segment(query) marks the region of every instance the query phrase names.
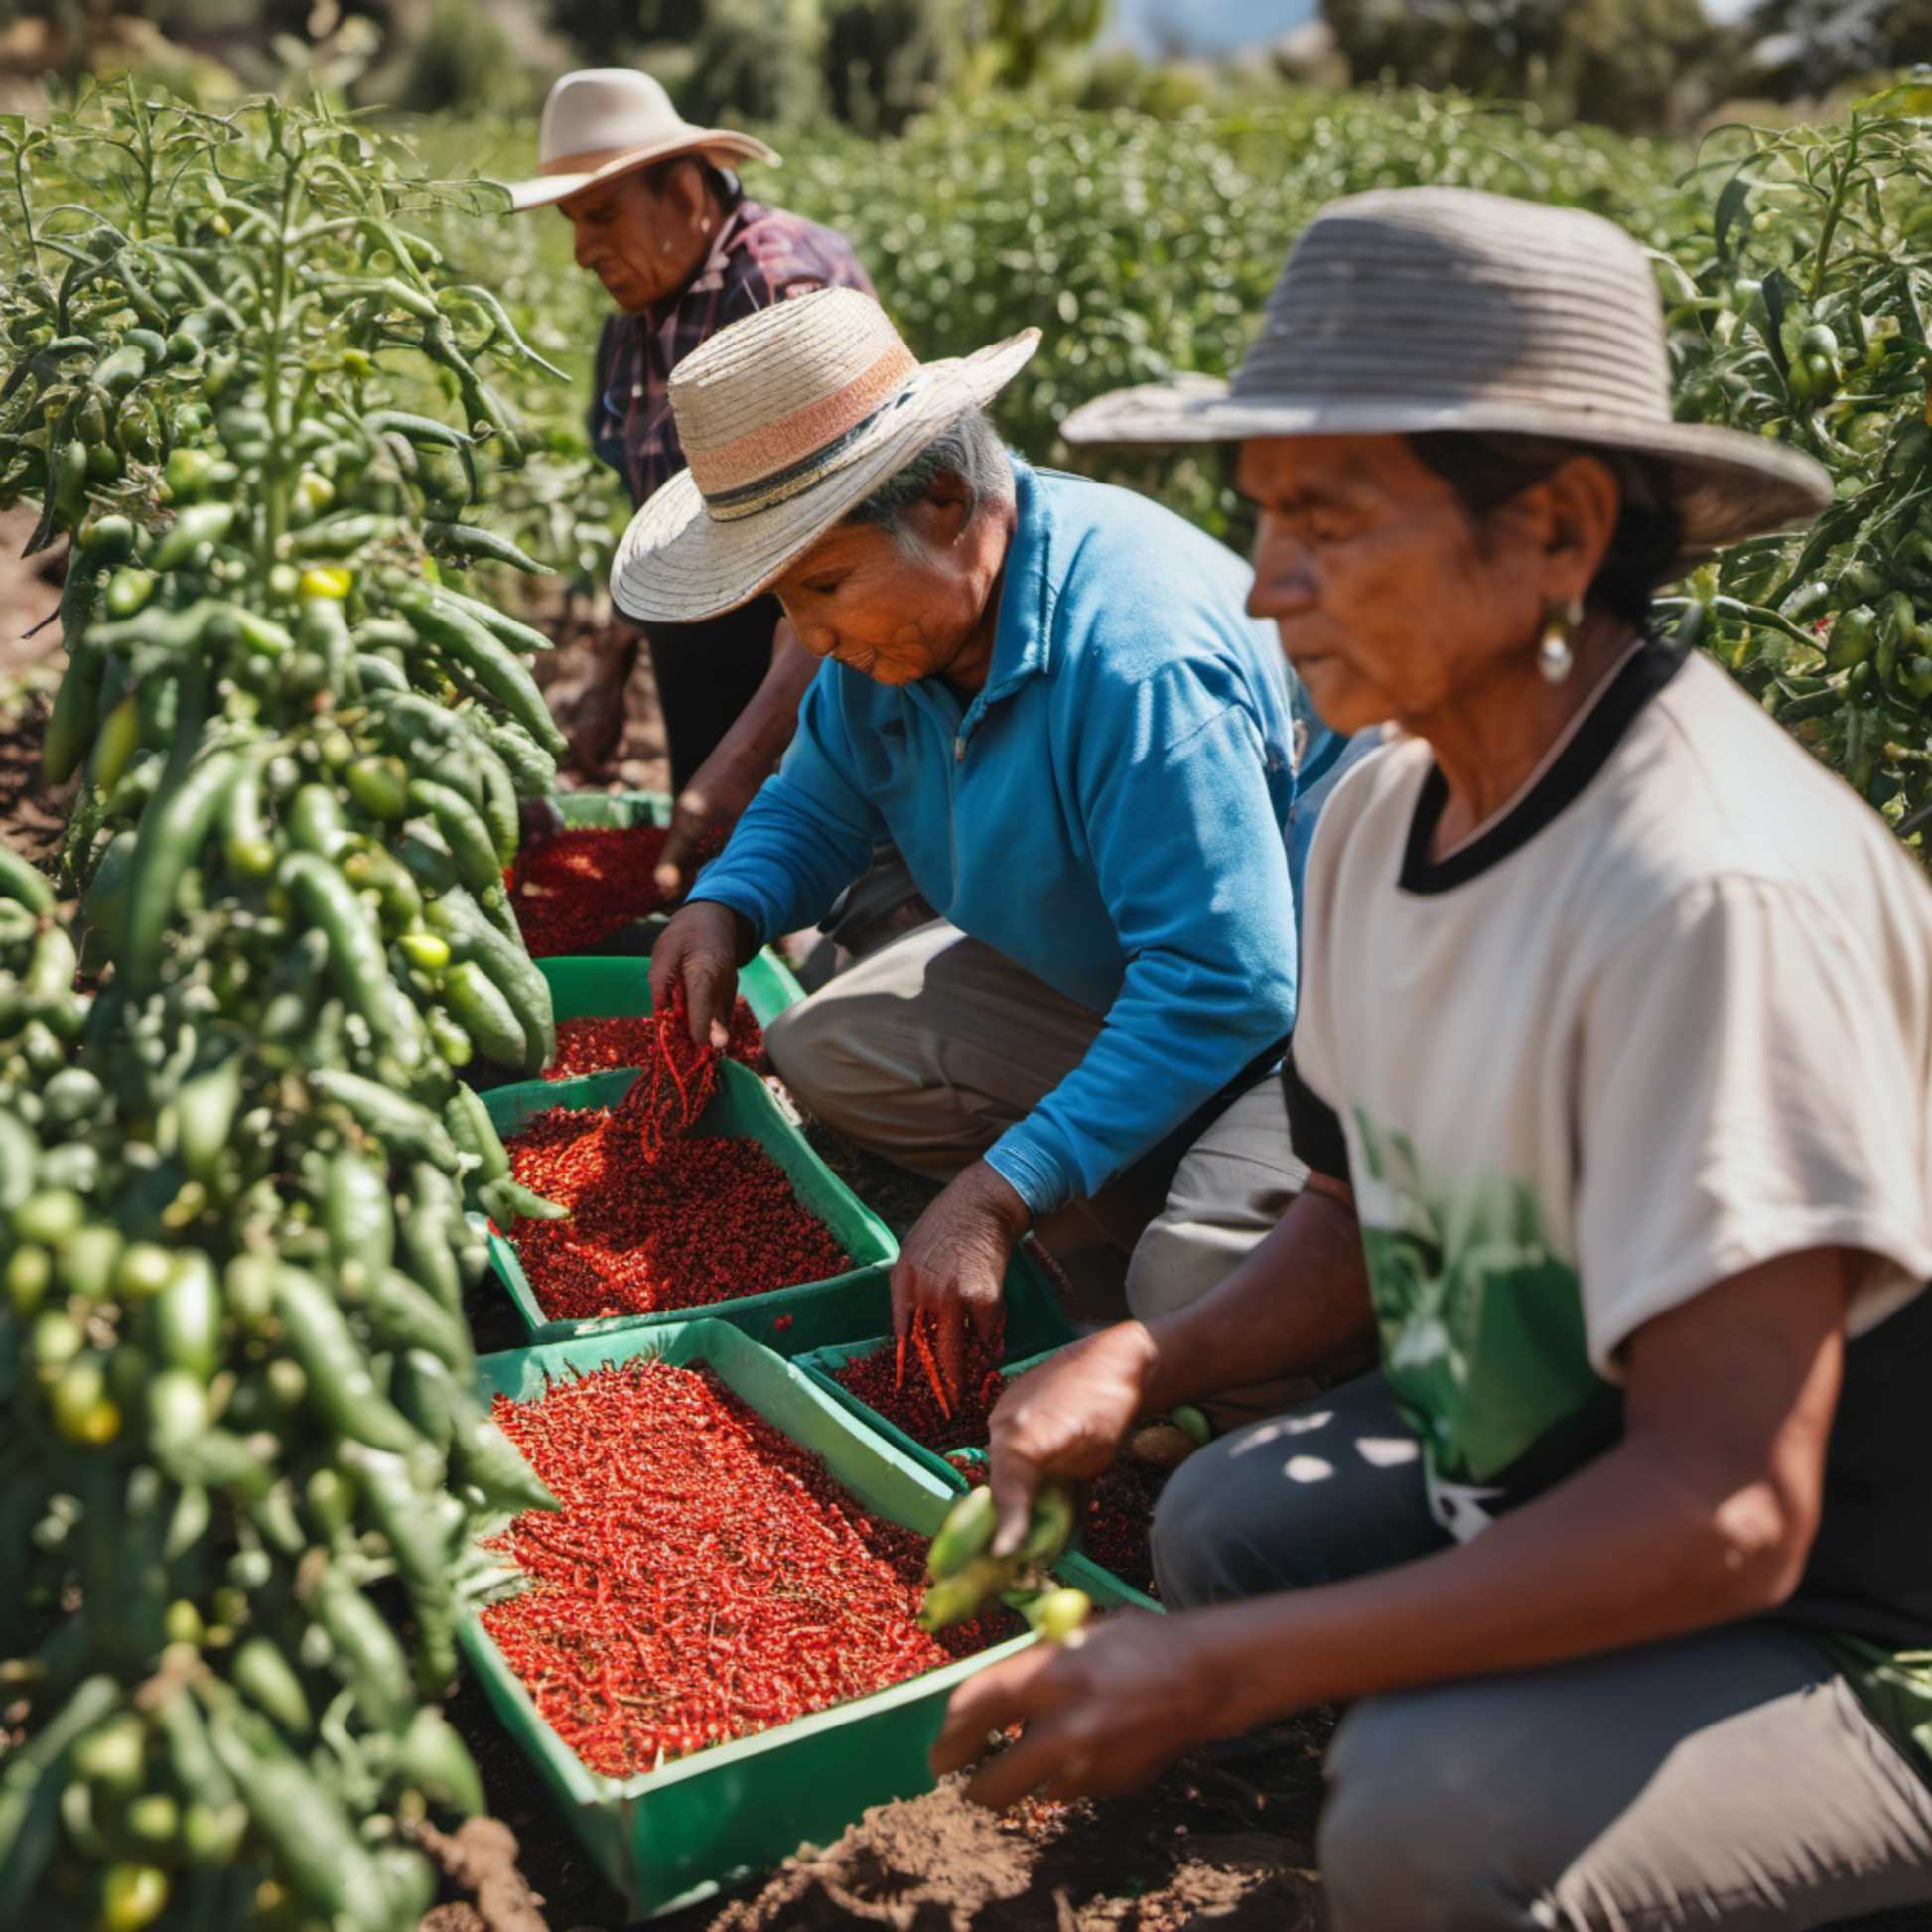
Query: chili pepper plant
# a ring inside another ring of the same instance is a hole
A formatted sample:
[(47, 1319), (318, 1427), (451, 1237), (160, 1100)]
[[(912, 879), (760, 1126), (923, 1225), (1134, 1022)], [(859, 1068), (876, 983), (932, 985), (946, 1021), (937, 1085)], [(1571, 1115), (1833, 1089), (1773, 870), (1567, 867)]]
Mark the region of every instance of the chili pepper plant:
[(1925, 325), (1932, 266), (1932, 89), (1908, 84), (1853, 108), (1841, 127), (1721, 131), (1709, 138), (1691, 180), (1702, 189), (1703, 213), (1661, 264), (1680, 377), (1680, 415), (1782, 438), (1822, 461), (1836, 477), (1837, 498), (1807, 533), (1743, 543), (1695, 574), (1678, 605), (1695, 634), (1786, 727), (1874, 805), (1924, 856), (1932, 809), (1932, 358)]
[[(461, 565), (506, 554), (473, 499), (480, 446), (513, 463), (517, 432), (483, 371), (523, 360), (520, 338), (487, 292), (459, 284), (405, 221), (470, 188), (428, 183), (396, 144), (325, 110), (254, 101), (223, 117), (146, 102), (130, 89), (40, 126), (0, 119), (0, 183), (15, 206), (0, 296), (0, 503), (40, 502), (34, 546), (71, 540), (60, 620), (69, 661), (46, 733), (48, 775), (74, 785), (58, 883), (0, 857), (0, 1922), (46, 1928), (413, 1928), (435, 1883), (408, 1831), (428, 1806), (481, 1807), (475, 1767), (438, 1713), (477, 1530), (548, 1496), (479, 1403), (460, 1296), (485, 1260), (464, 1210), (553, 1212), (515, 1185), (488, 1116), (456, 1074), (477, 1049), (535, 1073), (553, 1043), (547, 990), (522, 948), (502, 894), (522, 797), (548, 791), (560, 743), (520, 658), (544, 641), (465, 593)], [(407, 1614), (407, 1648), (366, 1590), (386, 1579)], [(456, 420), (396, 406), (442, 390)]]

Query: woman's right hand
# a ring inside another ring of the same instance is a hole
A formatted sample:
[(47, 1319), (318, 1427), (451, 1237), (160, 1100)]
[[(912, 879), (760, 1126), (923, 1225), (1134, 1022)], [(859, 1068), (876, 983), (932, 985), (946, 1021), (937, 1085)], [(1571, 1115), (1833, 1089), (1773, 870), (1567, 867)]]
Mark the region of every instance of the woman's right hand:
[(652, 1010), (661, 1011), (681, 994), (687, 1010), (691, 1039), (699, 1046), (726, 1047), (736, 995), (741, 937), (739, 917), (728, 907), (715, 901), (701, 900), (688, 903), (672, 916), (653, 946), (649, 963)]
[(1032, 1500), (1043, 1477), (1055, 1474), (1079, 1482), (1101, 1475), (1115, 1460), (1125, 1437), (1148, 1410), (1149, 1379), (1155, 1362), (1155, 1342), (1144, 1324), (1129, 1319), (1071, 1344), (1010, 1385), (993, 1412), (990, 1431), (990, 1485), (998, 1514), (994, 1552), (1007, 1555), (1024, 1540)]

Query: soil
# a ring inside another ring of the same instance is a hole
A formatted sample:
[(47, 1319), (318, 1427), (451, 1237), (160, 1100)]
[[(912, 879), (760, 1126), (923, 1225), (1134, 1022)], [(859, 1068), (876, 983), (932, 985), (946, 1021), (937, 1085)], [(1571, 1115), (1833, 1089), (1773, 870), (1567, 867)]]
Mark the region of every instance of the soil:
[[(954, 1780), (927, 1795), (873, 1809), (828, 1848), (803, 1847), (777, 1870), (654, 1922), (661, 1932), (797, 1932), (870, 1923), (911, 1932), (1296, 1932), (1322, 1923), (1312, 1845), (1321, 1792), (1319, 1764), (1333, 1714), (1317, 1711), (1251, 1736), (1193, 1754), (1139, 1794), (1069, 1807), (1032, 1807), (995, 1817), (964, 1801)], [(423, 1919), (420, 1932), (609, 1932), (629, 1922), (624, 1905), (586, 1858), (472, 1678), (462, 1679), (446, 1710), (478, 1760), (492, 1814), (444, 1837), (425, 1828), (421, 1838), (446, 1872), (444, 1899)], [(41, 780), (39, 737), (64, 658), (52, 623), (64, 563), (58, 551), (23, 560), (18, 554), (35, 517), (0, 514), (0, 837), (38, 861), (54, 852), (67, 803)], [(553, 710), (578, 749), (563, 782), (593, 789), (663, 790), (668, 773), (647, 654), (637, 651), (617, 730), (605, 692), (632, 646), (628, 629), (585, 609), (557, 609), (544, 618), (562, 647), (536, 668)], [(808, 1122), (813, 1148), (901, 1236), (937, 1188)], [(520, 1345), (523, 1336), (506, 1297), (483, 1293), (471, 1305), (480, 1352)], [(1920, 1907), (1857, 1921), (1857, 1932), (1932, 1932), (1932, 1912)]]

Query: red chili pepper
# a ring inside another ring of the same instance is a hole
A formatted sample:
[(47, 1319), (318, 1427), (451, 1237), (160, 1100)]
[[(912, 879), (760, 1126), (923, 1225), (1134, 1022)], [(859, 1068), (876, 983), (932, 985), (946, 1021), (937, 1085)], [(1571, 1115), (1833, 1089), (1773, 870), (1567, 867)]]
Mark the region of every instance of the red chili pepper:
[(914, 1344), (926, 1376), (928, 1385), (943, 1418), (950, 1421), (952, 1413), (926, 1332), (926, 1322), (922, 1313), (914, 1318), (911, 1331)]

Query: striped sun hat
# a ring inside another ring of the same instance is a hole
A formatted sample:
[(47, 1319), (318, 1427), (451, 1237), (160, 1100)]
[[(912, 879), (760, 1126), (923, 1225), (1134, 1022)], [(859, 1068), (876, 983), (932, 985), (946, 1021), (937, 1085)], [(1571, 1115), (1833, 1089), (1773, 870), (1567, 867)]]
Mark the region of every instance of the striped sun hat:
[(1645, 252), (1622, 230), (1596, 215), (1465, 189), (1424, 187), (1367, 192), (1329, 205), (1303, 230), (1267, 303), (1260, 332), (1231, 383), (1200, 376), (1112, 393), (1072, 411), (1061, 427), (1068, 442), (1162, 444), (1294, 436), (1474, 431), (1519, 433), (1651, 456), (1664, 464), (1690, 557), (1743, 537), (1808, 521), (1831, 500), (1830, 475), (1803, 454), (1763, 437), (1672, 420), (1669, 360), (1658, 290)]
[(877, 303), (854, 289), (832, 288), (778, 303), (718, 332), (675, 367), (667, 389), (688, 468), (658, 489), (634, 517), (618, 548), (610, 585), (618, 607), (643, 621), (697, 621), (744, 603), (773, 582), (787, 566), (967, 408), (983, 404), (1018, 371), (1037, 346), (1040, 332), (1031, 329), (963, 358), (919, 363)]

